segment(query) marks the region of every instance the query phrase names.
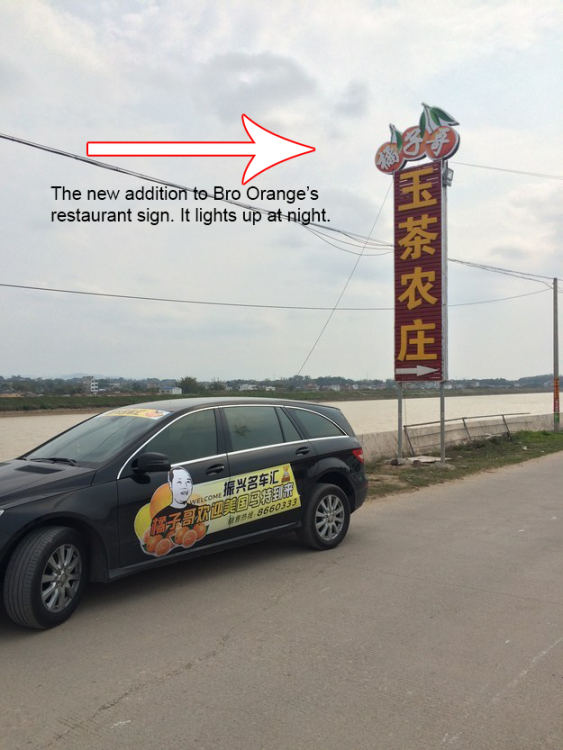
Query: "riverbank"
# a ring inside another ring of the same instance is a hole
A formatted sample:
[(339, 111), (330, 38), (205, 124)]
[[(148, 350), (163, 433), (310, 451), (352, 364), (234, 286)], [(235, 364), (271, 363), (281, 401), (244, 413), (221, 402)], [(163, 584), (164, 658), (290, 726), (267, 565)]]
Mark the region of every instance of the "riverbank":
[[(312, 392), (292, 391), (281, 392), (261, 391), (243, 392), (207, 391), (197, 394), (186, 394), (178, 396), (145, 394), (139, 395), (124, 394), (120, 395), (110, 394), (102, 394), (94, 396), (38, 396), (12, 397), (0, 396), (0, 416), (7, 414), (46, 412), (55, 413), (98, 411), (146, 402), (200, 397), (204, 396), (217, 398), (239, 396), (249, 396), (257, 398), (275, 398), (317, 402), (326, 402), (377, 401), (396, 400), (397, 395), (394, 387), (377, 390), (369, 390), (316, 391)], [(552, 392), (546, 388), (514, 388), (510, 389), (481, 388), (477, 389), (450, 389), (446, 391), (448, 399), (454, 397), (539, 394)], [(405, 398), (411, 400), (437, 398), (437, 389), (420, 389), (405, 387)]]

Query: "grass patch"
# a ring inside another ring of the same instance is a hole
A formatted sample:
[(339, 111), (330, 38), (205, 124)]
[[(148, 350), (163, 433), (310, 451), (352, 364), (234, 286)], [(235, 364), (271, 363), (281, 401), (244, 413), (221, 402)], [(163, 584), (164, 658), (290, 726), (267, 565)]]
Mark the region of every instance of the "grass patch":
[(392, 466), (387, 459), (371, 463), (366, 467), (369, 481), (369, 498), (376, 499), (398, 493), (429, 486), (465, 477), (474, 474), (521, 462), (563, 450), (563, 433), (554, 433), (546, 431), (532, 432), (526, 431), (517, 433), (509, 437), (498, 437), (449, 448), (446, 453), (449, 460), (447, 469), (434, 464), (414, 466), (410, 464), (398, 466)]

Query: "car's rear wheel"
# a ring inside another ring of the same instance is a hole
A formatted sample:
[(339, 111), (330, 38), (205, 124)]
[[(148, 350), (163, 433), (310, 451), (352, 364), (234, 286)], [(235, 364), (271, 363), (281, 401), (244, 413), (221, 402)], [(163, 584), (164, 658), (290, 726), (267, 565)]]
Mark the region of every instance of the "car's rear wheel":
[(297, 530), (297, 534), (302, 542), (313, 549), (322, 550), (331, 549), (337, 546), (344, 538), (348, 530), (350, 519), (350, 505), (346, 495), (337, 485), (327, 484), (318, 484), (312, 494), (303, 515), (302, 526)]
[(87, 559), (86, 550), (82, 537), (76, 530), (65, 527), (44, 527), (31, 532), (22, 540), (12, 555), (7, 567), (4, 582), (4, 602), (7, 613), (12, 620), (22, 626), (39, 629), (50, 628), (60, 624), (69, 618), (79, 604), (87, 578)]

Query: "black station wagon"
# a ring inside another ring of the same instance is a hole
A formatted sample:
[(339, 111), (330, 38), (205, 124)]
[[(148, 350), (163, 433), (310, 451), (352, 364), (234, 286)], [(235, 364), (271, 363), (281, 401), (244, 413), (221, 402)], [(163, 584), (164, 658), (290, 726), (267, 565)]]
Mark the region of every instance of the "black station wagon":
[(0, 563), (6, 612), (16, 623), (33, 628), (48, 628), (64, 622), (77, 607), (87, 581), (107, 582), (132, 573), (294, 529), (305, 544), (320, 551), (337, 546), (347, 533), (351, 513), (361, 506), (368, 492), (361, 446), (343, 414), (337, 408), (294, 401), (242, 398), (198, 398), (153, 402), (108, 411), (87, 420), (15, 460), (0, 463)]

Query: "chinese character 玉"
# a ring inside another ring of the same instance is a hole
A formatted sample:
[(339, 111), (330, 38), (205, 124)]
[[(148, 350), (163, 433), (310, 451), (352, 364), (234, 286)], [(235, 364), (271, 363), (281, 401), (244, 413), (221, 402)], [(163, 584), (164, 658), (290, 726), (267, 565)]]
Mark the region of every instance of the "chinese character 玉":
[(407, 180), (412, 181), (412, 184), (405, 186), (401, 184), (400, 189), (401, 194), (412, 194), (412, 202), (399, 205), (398, 209), (401, 211), (416, 208), (428, 207), (437, 203), (437, 199), (432, 197), (431, 192), (427, 189), (432, 187), (432, 182), (427, 182), (421, 183), (420, 178), (434, 173), (433, 167), (429, 167), (402, 174), (401, 183)]

